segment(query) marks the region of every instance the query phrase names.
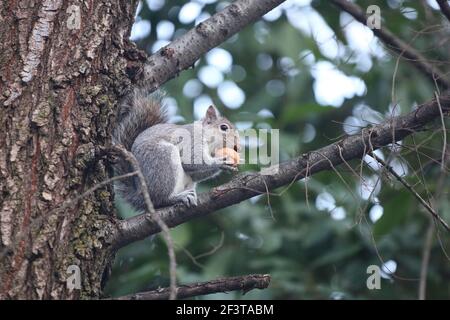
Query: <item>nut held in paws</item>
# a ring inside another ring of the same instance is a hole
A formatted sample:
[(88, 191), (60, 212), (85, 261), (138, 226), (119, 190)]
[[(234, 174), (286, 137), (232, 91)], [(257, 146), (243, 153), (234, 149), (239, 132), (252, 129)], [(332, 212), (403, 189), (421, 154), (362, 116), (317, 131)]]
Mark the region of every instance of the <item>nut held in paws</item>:
[(233, 166), (237, 166), (239, 164), (240, 160), (240, 158), (239, 153), (234, 150), (230, 148), (220, 148), (222, 149), (217, 149), (215, 152), (215, 156), (218, 157), (226, 157), (233, 162)]

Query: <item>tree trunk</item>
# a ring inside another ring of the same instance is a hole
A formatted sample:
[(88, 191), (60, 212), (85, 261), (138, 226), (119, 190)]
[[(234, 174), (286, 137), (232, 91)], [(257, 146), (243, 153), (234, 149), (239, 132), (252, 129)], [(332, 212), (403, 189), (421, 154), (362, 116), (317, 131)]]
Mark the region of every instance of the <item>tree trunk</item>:
[[(112, 187), (104, 187), (70, 206), (58, 210), (65, 201), (76, 198), (88, 188), (109, 177), (110, 171), (105, 162), (98, 158), (98, 146), (109, 144), (111, 123), (114, 119), (116, 101), (130, 85), (129, 76), (139, 69), (144, 56), (127, 40), (138, 1), (117, 1), (97, 0), (83, 1), (67, 0), (23, 1), (17, 0), (0, 2), (0, 119), (2, 128), (0, 135), (0, 299), (67, 299), (100, 297), (102, 281), (114, 256), (110, 246), (110, 236), (115, 226)], [(65, 281), (72, 275), (70, 265), (79, 266), (81, 273), (81, 290), (69, 289)]]

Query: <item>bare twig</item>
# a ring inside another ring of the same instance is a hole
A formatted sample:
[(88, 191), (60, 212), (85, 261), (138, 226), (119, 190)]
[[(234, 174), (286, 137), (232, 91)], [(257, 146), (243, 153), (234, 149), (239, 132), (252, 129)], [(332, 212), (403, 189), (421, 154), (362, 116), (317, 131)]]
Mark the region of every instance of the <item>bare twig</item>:
[(426, 232), (424, 245), (422, 253), (422, 257), (420, 277), (419, 288), (419, 294), (418, 296), (419, 300), (426, 300), (426, 289), (428, 269), (432, 244), (433, 237), (434, 231), (434, 222), (431, 218)]
[[(404, 57), (415, 67), (419, 70), (434, 83), (436, 81), (441, 86), (446, 89), (450, 88), (450, 84), (445, 75), (431, 64), (427, 60), (422, 54), (396, 36), (385, 27), (378, 29), (372, 29), (373, 33), (384, 43), (397, 53)], [(331, 2), (354, 17), (358, 21), (366, 26), (367, 20), (366, 14), (358, 5), (346, 0), (331, 0)]]
[[(425, 238), (422, 256), (421, 270), (421, 274), (419, 286), (419, 294), (418, 296), (419, 300), (426, 300), (426, 288), (427, 282), (428, 268), (431, 252), (433, 241), (433, 236), (435, 228), (435, 222), (430, 216), (430, 221)], [(447, 164), (450, 160), (450, 155), (447, 151), (448, 149), (446, 145), (443, 150), (444, 154), (442, 158), (441, 172), (436, 187), (436, 193), (433, 202), (434, 205), (437, 206), (441, 200), (442, 196), (447, 175), (447, 171), (446, 168)], [(442, 251), (447, 259), (449, 258), (441, 239), (439, 229), (437, 229), (436, 235), (439, 243), (441, 247)]]
[[(194, 209), (179, 205), (158, 209), (157, 212), (169, 227), (174, 227), (192, 219), (203, 216), (222, 208), (235, 204), (259, 194), (267, 193), (266, 186), (268, 190), (292, 184), (294, 181), (331, 168), (351, 159), (360, 158), (374, 150), (387, 145), (395, 141), (399, 141), (421, 129), (428, 123), (440, 117), (440, 109), (435, 99), (420, 106), (412, 112), (402, 116), (394, 117), (383, 123), (373, 126), (362, 134), (347, 137), (337, 142), (289, 161), (280, 164), (277, 172), (271, 175), (256, 173), (246, 173), (235, 176), (230, 182), (215, 188), (207, 193), (200, 194), (198, 198), (198, 204)], [(135, 241), (142, 239), (161, 230), (158, 225), (144, 214), (117, 223), (118, 229), (114, 239), (113, 246), (117, 249)], [(443, 112), (448, 112), (450, 108), (450, 96), (440, 96), (440, 103)]]
[(148, 212), (146, 215), (149, 220), (154, 220), (162, 231), (162, 234), (166, 243), (168, 249), (168, 253), (170, 261), (170, 281), (169, 296), (170, 300), (174, 300), (177, 296), (176, 277), (176, 260), (174, 250), (173, 240), (168, 227), (158, 214), (156, 214), (154, 207), (149, 195), (148, 190), (147, 184), (144, 176), (141, 170), (138, 162), (132, 153), (127, 150), (122, 146), (118, 145), (113, 147), (130, 163), (137, 174), (139, 179), (140, 187)]
[(224, 238), (224, 232), (221, 233), (221, 238), (218, 245), (214, 245), (212, 249), (208, 251), (195, 256), (192, 255), (186, 248), (179, 246), (178, 246), (191, 260), (194, 264), (200, 268), (204, 268), (205, 266), (198, 261), (201, 258), (212, 255), (213, 254), (223, 246)]
[[(423, 249), (422, 254), (421, 271), (420, 275), (419, 292), (418, 296), (419, 300), (426, 300), (426, 290), (428, 270), (429, 263), (430, 257), (433, 241), (433, 236), (435, 228), (435, 222), (430, 216), (430, 220), (425, 237)], [(444, 168), (449, 159), (449, 155), (446, 153), (443, 158), (444, 166), (441, 166), (441, 174), (438, 181), (436, 189), (436, 193), (434, 203), (435, 205), (438, 204), (441, 198), (444, 185), (447, 174), (447, 172)], [(438, 229), (437, 237), (445, 255), (447, 255), (440, 238), (439, 231)]]
[(450, 7), (447, 0), (437, 0), (437, 2), (442, 12), (448, 20), (450, 23)]
[(421, 4), (425, 13), (425, 18), (427, 22), (430, 22), (432, 20), (433, 16), (432, 10), (431, 9), (426, 0), (420, 0), (421, 2)]
[[(256, 274), (250, 275), (218, 279), (206, 282), (192, 284), (180, 286), (177, 289), (179, 299), (222, 292), (226, 292), (240, 290), (244, 294), (253, 289), (263, 289), (267, 288), (271, 280), (270, 275), (265, 275)], [(170, 290), (169, 288), (162, 288), (153, 291), (143, 292), (124, 296), (116, 298), (118, 300), (164, 300), (168, 298)]]
[(411, 192), (414, 196), (431, 215), (440, 222), (441, 225), (449, 232), (450, 232), (450, 228), (449, 226), (431, 206), (428, 202), (423, 199), (406, 180), (401, 177), (392, 167), (387, 164), (379, 157), (374, 153), (372, 151), (371, 156), (377, 161), (395, 177), (405, 188)]
[(441, 171), (444, 172), (445, 172), (446, 161), (445, 160), (447, 152), (446, 153), (447, 143), (447, 135), (445, 123), (444, 116), (440, 102), (440, 100), (437, 92), (435, 90), (435, 97), (439, 107), (441, 123), (442, 127), (443, 135), (443, 147), (441, 161)]
[(224, 232), (221, 232), (221, 237), (218, 244), (213, 246), (213, 248), (212, 249), (208, 251), (195, 256), (194, 258), (197, 259), (203, 258), (204, 257), (209, 256), (213, 254), (223, 246), (225, 235), (224, 237)]

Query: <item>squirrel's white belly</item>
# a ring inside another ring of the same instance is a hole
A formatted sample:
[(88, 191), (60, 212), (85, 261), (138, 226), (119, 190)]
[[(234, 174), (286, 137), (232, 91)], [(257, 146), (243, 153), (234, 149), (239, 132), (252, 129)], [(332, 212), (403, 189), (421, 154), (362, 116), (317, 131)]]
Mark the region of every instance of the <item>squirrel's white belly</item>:
[(185, 173), (181, 163), (181, 159), (178, 148), (173, 145), (169, 143), (163, 143), (171, 146), (171, 155), (172, 169), (174, 173), (175, 185), (171, 195), (176, 195), (186, 190), (193, 189), (195, 186), (193, 181), (191, 177)]
[(191, 177), (187, 175), (184, 171), (182, 167), (178, 167), (176, 171), (176, 183), (173, 191), (173, 195), (181, 193), (183, 191), (191, 189), (194, 187), (194, 183)]

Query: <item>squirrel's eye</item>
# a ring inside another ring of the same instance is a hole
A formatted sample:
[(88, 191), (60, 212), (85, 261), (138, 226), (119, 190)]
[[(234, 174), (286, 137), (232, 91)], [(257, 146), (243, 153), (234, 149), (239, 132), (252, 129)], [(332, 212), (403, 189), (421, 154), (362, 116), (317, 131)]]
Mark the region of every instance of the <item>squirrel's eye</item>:
[(227, 131), (229, 128), (229, 126), (225, 124), (221, 124), (223, 125), (220, 125), (220, 129), (223, 131)]

